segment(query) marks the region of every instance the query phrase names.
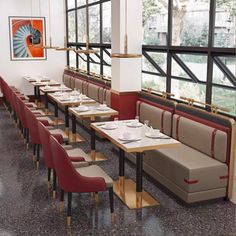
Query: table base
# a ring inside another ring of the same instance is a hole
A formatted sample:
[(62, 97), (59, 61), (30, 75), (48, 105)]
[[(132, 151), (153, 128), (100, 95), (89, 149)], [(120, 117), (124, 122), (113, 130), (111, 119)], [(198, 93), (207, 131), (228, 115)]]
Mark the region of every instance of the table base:
[(137, 209), (146, 207), (157, 206), (161, 204), (153, 198), (150, 194), (143, 190), (142, 193), (137, 193), (136, 190), (136, 184), (133, 180), (129, 179), (124, 179), (120, 178), (122, 179), (113, 182), (113, 188), (115, 193), (121, 200), (121, 201), (127, 205), (129, 209)]
[(65, 124), (64, 120), (56, 118), (55, 117), (54, 124), (55, 125), (64, 125)]
[(48, 116), (53, 116), (55, 114), (47, 109), (45, 109), (45, 114)]
[(72, 131), (69, 131), (69, 143), (71, 143), (84, 142), (85, 140), (85, 138), (78, 134), (79, 133), (73, 134)]
[(92, 151), (89, 153), (87, 154), (93, 159), (91, 160), (98, 161), (104, 161), (108, 159), (101, 153), (97, 151)]

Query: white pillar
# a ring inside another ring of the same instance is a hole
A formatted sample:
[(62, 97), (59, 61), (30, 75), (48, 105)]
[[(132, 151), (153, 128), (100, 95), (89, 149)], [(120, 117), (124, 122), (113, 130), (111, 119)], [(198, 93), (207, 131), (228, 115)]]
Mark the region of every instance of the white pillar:
[[(119, 92), (126, 92), (141, 91), (142, 62), (142, 58), (112, 58), (112, 90)], [(128, 53), (142, 54), (142, 0), (127, 0), (127, 22), (128, 44)], [(125, 25), (125, 0), (112, 0), (112, 53), (124, 53), (124, 47)]]

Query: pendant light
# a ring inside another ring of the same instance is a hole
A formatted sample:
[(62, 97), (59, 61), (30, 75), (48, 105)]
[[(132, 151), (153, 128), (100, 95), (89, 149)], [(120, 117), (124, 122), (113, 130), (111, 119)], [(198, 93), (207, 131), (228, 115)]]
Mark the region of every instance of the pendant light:
[[(56, 50), (59, 51), (74, 51), (75, 49), (76, 48), (71, 48), (67, 47), (67, 43), (66, 28), (64, 23), (64, 30), (65, 34), (64, 39), (64, 46), (62, 47), (57, 47)], [(64, 3), (64, 19), (66, 19), (66, 8)]]
[(51, 28), (51, 5), (50, 1), (52, 0), (48, 0), (49, 17), (49, 21), (48, 19), (49, 25), (49, 45), (46, 45), (42, 48), (47, 49), (54, 49), (58, 48), (57, 46), (53, 46), (52, 43)]
[(128, 12), (127, 0), (125, 0), (125, 28), (124, 45), (124, 53), (112, 53), (111, 56), (113, 58), (141, 58), (142, 56), (142, 54), (134, 54), (128, 53), (128, 41), (127, 24), (127, 10)]
[[(42, 49), (44, 48), (41, 44), (42, 37), (40, 33), (36, 31), (39, 31), (35, 29), (34, 28), (34, 24), (33, 26), (34, 22), (33, 24), (34, 20), (32, 18), (33, 16), (32, 11), (33, 13), (32, 4), (32, 0), (31, 1), (31, 19), (32, 35), (32, 47), (34, 48), (38, 48)], [(40, 45), (38, 45), (34, 44), (34, 36), (36, 33), (36, 36), (40, 36)], [(39, 16), (41, 16), (41, 4), (40, 0), (38, 1), (39, 7)]]
[(85, 38), (86, 45), (86, 49), (82, 50), (74, 50), (75, 53), (80, 54), (84, 54), (89, 55), (91, 53), (98, 53), (99, 51), (97, 50), (89, 49), (89, 39), (88, 24), (87, 26), (88, 21), (88, 17), (89, 13), (88, 8), (88, 0), (86, 0), (86, 35), (84, 36)]

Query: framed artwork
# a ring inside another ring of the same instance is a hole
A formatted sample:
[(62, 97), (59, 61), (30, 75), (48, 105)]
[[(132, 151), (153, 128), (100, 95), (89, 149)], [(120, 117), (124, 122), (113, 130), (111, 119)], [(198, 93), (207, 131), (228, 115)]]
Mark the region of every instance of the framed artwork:
[(10, 41), (10, 46), (11, 60), (46, 60), (46, 51), (43, 47), (45, 44), (46, 37), (45, 32), (45, 17), (16, 17), (10, 16), (9, 19)]

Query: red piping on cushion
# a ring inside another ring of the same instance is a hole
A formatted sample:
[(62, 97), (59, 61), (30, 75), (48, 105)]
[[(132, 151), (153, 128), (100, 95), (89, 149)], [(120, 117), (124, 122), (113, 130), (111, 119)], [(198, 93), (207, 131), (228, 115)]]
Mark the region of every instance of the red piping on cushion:
[(209, 126), (213, 128), (215, 128), (224, 132), (227, 134), (227, 146), (226, 155), (226, 159), (225, 163), (229, 164), (230, 152), (230, 130), (231, 132), (230, 128), (217, 124), (214, 123), (210, 121), (208, 121), (204, 119), (196, 117), (180, 111), (176, 111), (177, 116), (178, 115), (182, 115), (184, 117), (192, 120)]
[(37, 120), (45, 126), (49, 126), (49, 122), (46, 120)]
[(73, 162), (82, 162), (86, 160), (82, 157), (70, 157), (69, 155), (70, 160)]
[(179, 124), (181, 116), (178, 116), (176, 123), (176, 139), (179, 140)]
[(215, 158), (215, 153), (214, 149), (215, 145), (215, 138), (217, 131), (217, 129), (214, 129), (212, 133), (211, 146), (211, 156), (214, 160)]
[(162, 111), (161, 118), (161, 131), (163, 134), (164, 130), (164, 115), (166, 111), (164, 111), (166, 110)]
[(228, 179), (230, 177), (228, 176), (220, 176), (219, 179)]
[(141, 105), (143, 102), (142, 101), (138, 101), (137, 115), (140, 116), (140, 113)]
[(195, 184), (199, 182), (199, 180), (188, 180), (184, 178), (184, 182), (188, 184)]
[(172, 113), (174, 112), (174, 108), (172, 108), (162, 105), (158, 104), (154, 102), (152, 102), (148, 100), (142, 98), (138, 98), (140, 99), (138, 100), (148, 104), (158, 108), (163, 109)]
[(65, 143), (64, 142), (63, 137), (61, 134), (50, 134), (61, 144)]

